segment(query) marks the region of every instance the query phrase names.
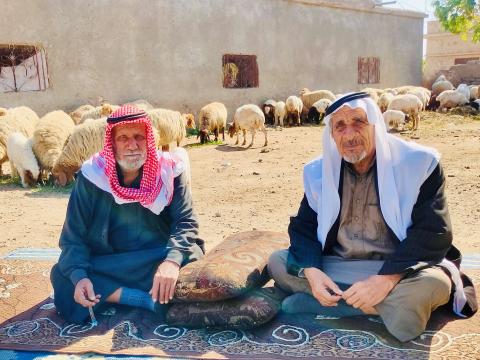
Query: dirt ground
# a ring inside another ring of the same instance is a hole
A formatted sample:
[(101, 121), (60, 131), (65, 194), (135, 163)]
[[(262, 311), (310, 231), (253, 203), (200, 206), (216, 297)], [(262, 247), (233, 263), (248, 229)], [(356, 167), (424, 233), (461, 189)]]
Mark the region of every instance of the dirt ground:
[[(234, 139), (227, 138), (224, 145), (215, 145), (188, 147), (192, 168), (194, 206), (199, 218), (201, 235), (207, 242), (207, 252), (228, 235), (241, 231), (256, 229), (286, 232), (290, 216), (296, 213), (303, 194), (302, 177), (302, 166), (321, 153), (321, 134), (323, 127), (305, 127), (296, 128), (268, 129), (268, 147), (263, 147), (263, 134), (258, 134), (253, 147), (249, 149), (233, 146)], [(480, 120), (456, 115), (423, 113), (418, 132), (405, 131), (398, 136), (437, 148), (442, 153), (442, 161), (447, 177), (447, 196), (454, 233), (454, 244), (466, 253), (480, 253)], [(69, 193), (54, 191), (23, 189), (17, 184), (9, 184), (5, 177), (1, 181), (8, 183), (0, 186), (0, 257), (22, 247), (48, 248), (56, 247), (65, 216)], [(3, 164), (4, 172), (9, 173), (9, 164)], [(196, 143), (196, 138), (188, 138), (187, 143)]]

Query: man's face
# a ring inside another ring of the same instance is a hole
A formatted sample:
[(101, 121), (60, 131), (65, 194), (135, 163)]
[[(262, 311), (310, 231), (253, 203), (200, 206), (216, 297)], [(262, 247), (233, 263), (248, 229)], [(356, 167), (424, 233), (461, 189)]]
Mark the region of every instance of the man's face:
[(144, 124), (135, 123), (133, 124), (126, 124), (115, 126), (112, 132), (113, 148), (116, 160), (123, 171), (134, 171), (139, 169), (144, 163), (146, 159), (147, 153), (146, 129)]
[(352, 109), (348, 106), (344, 105), (332, 115), (331, 122), (332, 135), (340, 154), (345, 161), (356, 164), (375, 152), (374, 126), (368, 122), (367, 115), (363, 109), (359, 108)]

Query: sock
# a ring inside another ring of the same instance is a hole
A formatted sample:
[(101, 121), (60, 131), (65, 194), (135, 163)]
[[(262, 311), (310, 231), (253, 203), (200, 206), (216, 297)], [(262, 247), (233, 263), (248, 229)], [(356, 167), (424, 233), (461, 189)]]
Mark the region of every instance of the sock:
[(149, 310), (153, 312), (155, 311), (155, 304), (152, 299), (150, 295), (146, 292), (138, 289), (129, 288), (127, 287), (123, 287), (120, 296), (119, 303), (123, 305), (127, 305), (135, 307), (140, 307)]

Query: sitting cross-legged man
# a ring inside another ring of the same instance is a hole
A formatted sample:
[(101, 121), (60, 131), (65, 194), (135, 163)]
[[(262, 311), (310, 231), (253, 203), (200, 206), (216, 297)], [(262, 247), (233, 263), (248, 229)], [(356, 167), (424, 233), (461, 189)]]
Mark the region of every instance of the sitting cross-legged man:
[(308, 312), (340, 317), (368, 314), (379, 315), (390, 333), (401, 341), (411, 340), (423, 332), (433, 310), (452, 301), (453, 311), (460, 316), (471, 316), (477, 309), (475, 294), (471, 281), (450, 260), (459, 258), (459, 252), (452, 244), (452, 232), (445, 194), (445, 179), (437, 150), (406, 141), (387, 133), (380, 109), (367, 93), (353, 93), (336, 100), (327, 110), (323, 138), (323, 156), (308, 163), (304, 169), (304, 196), (297, 215), (291, 218), (289, 227), (290, 249), (276, 252), (270, 257), (268, 268), (277, 286), (292, 294), (283, 301), (282, 308), (287, 313)]
[(83, 323), (90, 319), (89, 310), (95, 310), (104, 303), (115, 303), (146, 308), (164, 317), (167, 305), (172, 299), (181, 266), (204, 257), (203, 241), (198, 237), (198, 224), (193, 211), (185, 161), (171, 153), (157, 151), (151, 123), (145, 112), (134, 106), (126, 105), (113, 112), (108, 119), (103, 150), (82, 164), (69, 200), (66, 217), (59, 243), (62, 251), (58, 262), (51, 271), (51, 281), (54, 289), (55, 305), (59, 313), (69, 322)]

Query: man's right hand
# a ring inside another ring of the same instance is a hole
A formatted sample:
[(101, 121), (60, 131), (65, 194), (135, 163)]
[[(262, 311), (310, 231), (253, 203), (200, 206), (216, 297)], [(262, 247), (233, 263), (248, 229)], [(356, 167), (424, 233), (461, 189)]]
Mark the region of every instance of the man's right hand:
[(313, 296), (319, 301), (321, 305), (326, 306), (337, 306), (338, 301), (342, 298), (343, 293), (337, 285), (323, 272), (317, 268), (311, 267), (304, 270), (305, 277), (306, 277), (311, 287)]
[(87, 278), (83, 278), (76, 284), (74, 294), (74, 300), (81, 305), (85, 307), (91, 307), (98, 303), (101, 295), (95, 295), (92, 282)]

